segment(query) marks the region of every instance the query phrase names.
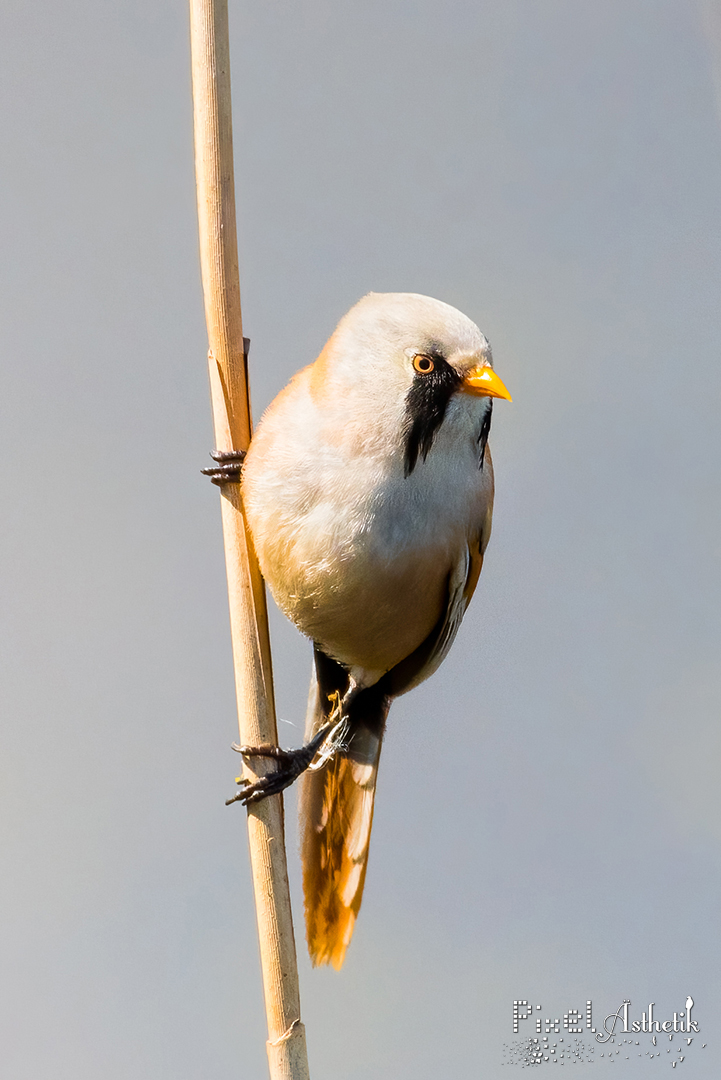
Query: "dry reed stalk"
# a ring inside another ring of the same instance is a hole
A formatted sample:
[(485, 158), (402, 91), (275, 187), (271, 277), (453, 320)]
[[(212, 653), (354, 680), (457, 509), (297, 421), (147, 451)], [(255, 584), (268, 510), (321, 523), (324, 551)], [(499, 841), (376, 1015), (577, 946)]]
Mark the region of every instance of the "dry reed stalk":
[[(235, 211), (227, 0), (190, 0), (196, 177), (202, 276), (209, 344), (209, 366), (216, 449), (223, 451), (248, 449), (251, 427), (241, 313)], [(273, 795), (248, 809), (248, 830), (268, 1028), (267, 1048), (271, 1080), (308, 1080), (305, 1029), (301, 1021), (297, 966), (286, 861), (282, 795)], [(222, 518), (229, 596), (231, 631), (241, 744), (277, 743), (270, 646), (264, 585), (245, 521), (237, 482), (221, 487)], [(257, 776), (276, 764), (257, 759)]]

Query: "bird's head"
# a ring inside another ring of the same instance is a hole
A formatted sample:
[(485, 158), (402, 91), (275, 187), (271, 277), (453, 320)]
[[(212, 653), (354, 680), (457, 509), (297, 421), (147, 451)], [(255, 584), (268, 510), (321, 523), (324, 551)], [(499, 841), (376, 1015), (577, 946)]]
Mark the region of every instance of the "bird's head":
[(419, 458), (425, 459), (446, 417), (465, 416), (479, 428), (490, 423), (490, 400), (495, 397), (512, 400), (502, 381), (493, 371), (490, 345), (476, 325), (458, 310), (436, 299), (411, 293), (369, 293), (344, 316), (318, 362), (317, 381), (339, 401), (363, 403), (359, 416), (368, 433), (378, 429), (393, 433), (402, 440), (406, 474), (412, 472)]

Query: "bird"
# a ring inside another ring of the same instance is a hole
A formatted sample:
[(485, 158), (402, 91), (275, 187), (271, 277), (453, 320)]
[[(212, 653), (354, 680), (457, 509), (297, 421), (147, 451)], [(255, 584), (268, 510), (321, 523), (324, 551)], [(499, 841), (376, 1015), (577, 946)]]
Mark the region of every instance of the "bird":
[(274, 747), (236, 747), (247, 758), (257, 755), (277, 758), (277, 771), (243, 785), (234, 799), (249, 805), (300, 780), (299, 808), (306, 934), (311, 963), (341, 967), (353, 932), (364, 889), (380, 751), (391, 702), (432, 675), (448, 653), (477, 584), (491, 530), (494, 483), (489, 443), (493, 398), (512, 399), (494, 369), (490, 345), (476, 325), (459, 310), (440, 300), (414, 293), (368, 293), (342, 319), (315, 362), (298, 372), (267, 409), (254, 433), (241, 470), (241, 499), (261, 571), (279, 608), (313, 643), (314, 659), (303, 747), (289, 751)]

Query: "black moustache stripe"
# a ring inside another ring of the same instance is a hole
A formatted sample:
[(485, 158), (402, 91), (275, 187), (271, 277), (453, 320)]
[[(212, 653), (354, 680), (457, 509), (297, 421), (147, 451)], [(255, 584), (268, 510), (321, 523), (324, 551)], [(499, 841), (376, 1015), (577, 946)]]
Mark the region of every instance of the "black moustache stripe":
[(425, 460), (432, 446), (435, 436), (443, 421), (449, 400), (461, 383), (461, 376), (440, 356), (429, 354), (435, 362), (434, 370), (428, 374), (417, 373), (406, 397), (406, 415), (404, 432), (405, 452), (405, 473), (406, 477), (412, 473), (417, 463), (419, 456)]
[(484, 414), (478, 439), (479, 451), (479, 469), (483, 470), (486, 447), (491, 427), (493, 400), (488, 398), (486, 410)]

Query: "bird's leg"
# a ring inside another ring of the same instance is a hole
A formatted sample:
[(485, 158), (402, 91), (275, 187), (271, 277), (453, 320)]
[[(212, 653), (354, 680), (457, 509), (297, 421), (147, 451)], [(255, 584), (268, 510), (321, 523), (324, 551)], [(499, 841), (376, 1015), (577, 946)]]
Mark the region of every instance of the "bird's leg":
[(202, 474), (208, 476), (214, 484), (219, 486), (228, 483), (239, 482), (243, 463), (246, 455), (246, 451), (219, 451), (215, 450), (210, 452), (210, 456), (218, 463), (215, 467), (206, 468), (201, 470)]
[(301, 748), (294, 750), (284, 750), (272, 744), (256, 747), (232, 745), (245, 758), (259, 757), (272, 758), (279, 762), (279, 769), (252, 782), (242, 777), (237, 782), (242, 786), (236, 795), (226, 801), (226, 805), (236, 802), (248, 805), (282, 791), (289, 786), (305, 771), (310, 768), (317, 769), (323, 767), (343, 746), (343, 740), (348, 728), (348, 722), (344, 709), (358, 690), (353, 685), (341, 700), (339, 693), (333, 695), (335, 700), (328, 722)]

